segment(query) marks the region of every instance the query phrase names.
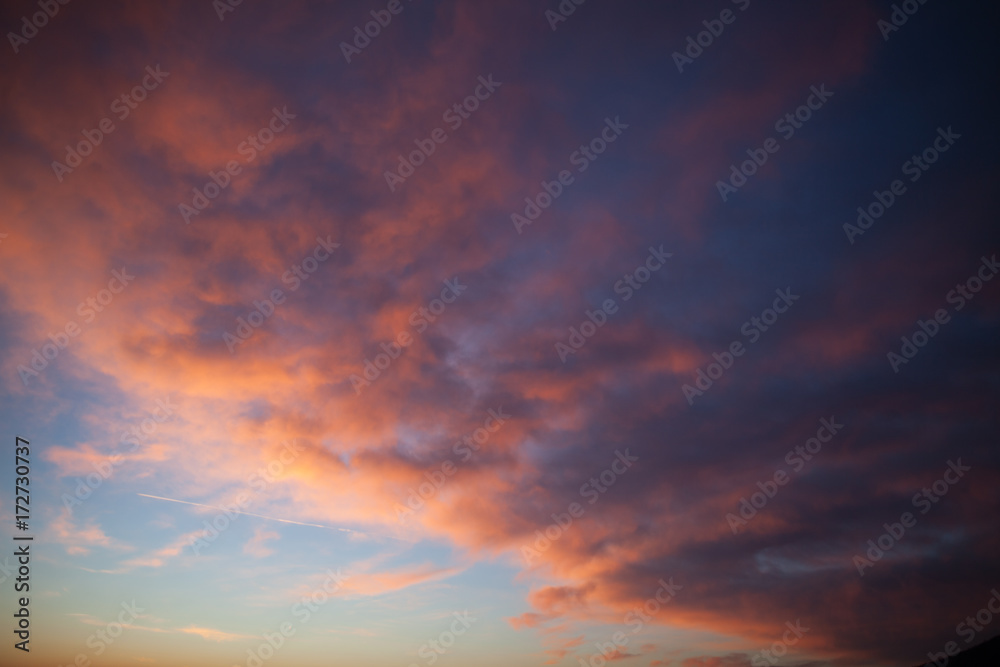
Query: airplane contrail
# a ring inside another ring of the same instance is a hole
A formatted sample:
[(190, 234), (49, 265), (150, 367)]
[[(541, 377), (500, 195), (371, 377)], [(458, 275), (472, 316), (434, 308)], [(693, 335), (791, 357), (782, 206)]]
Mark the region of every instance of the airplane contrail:
[(229, 512), (248, 515), (264, 519), (299, 525), (316, 527), (347, 532), (358, 532), (349, 529), (337, 528), (315, 524), (300, 522), (256, 514), (233, 509), (229, 509), (181, 500), (168, 498), (146, 494), (137, 493), (139, 496), (202, 507), (219, 510), (225, 512)]

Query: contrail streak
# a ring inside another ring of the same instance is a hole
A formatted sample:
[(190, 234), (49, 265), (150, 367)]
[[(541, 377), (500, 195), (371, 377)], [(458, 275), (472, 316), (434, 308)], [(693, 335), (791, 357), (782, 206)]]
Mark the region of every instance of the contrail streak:
[(222, 511), (248, 515), (264, 519), (282, 522), (291, 524), (316, 527), (347, 532), (357, 532), (347, 529), (330, 527), (317, 524), (306, 523), (272, 517), (231, 509), (224, 508), (175, 499), (166, 498), (147, 494), (137, 493), (137, 495), (150, 498), (173, 502), (214, 509)]

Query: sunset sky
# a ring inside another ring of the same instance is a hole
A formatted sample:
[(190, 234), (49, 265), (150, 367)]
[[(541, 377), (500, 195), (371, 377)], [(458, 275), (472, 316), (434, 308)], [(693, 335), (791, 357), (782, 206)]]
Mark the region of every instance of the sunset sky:
[[(213, 0), (150, 3), (14, 0), (0, 11), (0, 406), (5, 447), (0, 463), (0, 665), (359, 667), (602, 667), (892, 667), (917, 665), (952, 641), (963, 650), (999, 634), (1000, 614), (973, 632), (962, 620), (987, 606), (1000, 582), (998, 395), (1000, 391), (997, 81), (999, 9), (991, 3), (860, 0), (667, 2), (597, 0), (264, 2)], [(30, 441), (30, 530), (15, 529), (15, 435)], [(16, 536), (31, 535), (30, 593), (14, 593)], [(30, 654), (13, 648), (19, 596), (30, 597)]]

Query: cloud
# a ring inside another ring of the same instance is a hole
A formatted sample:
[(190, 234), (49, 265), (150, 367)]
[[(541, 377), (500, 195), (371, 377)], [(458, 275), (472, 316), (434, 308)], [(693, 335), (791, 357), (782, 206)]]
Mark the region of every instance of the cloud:
[(254, 638), (249, 635), (234, 633), (230, 633), (215, 629), (192, 626), (183, 628), (179, 628), (178, 632), (197, 635), (209, 641), (218, 642), (236, 641), (244, 639)]
[(82, 526), (74, 521), (72, 508), (64, 507), (48, 527), (52, 541), (64, 545), (68, 554), (80, 556), (89, 555), (95, 547), (124, 551), (132, 550), (131, 546), (109, 537), (95, 519), (91, 518), (86, 519)]
[(193, 540), (202, 536), (203, 531), (199, 529), (178, 536), (171, 542), (142, 556), (123, 561), (121, 565), (122, 571), (127, 571), (137, 568), (160, 568), (165, 566), (182, 553), (185, 549), (191, 545)]
[[(408, 565), (372, 558), (345, 585), (342, 596), (383, 596), (455, 577), (478, 559), (501, 565), (529, 593), (507, 623), (517, 631), (542, 633), (548, 660), (566, 659), (579, 645), (579, 622), (615, 622), (654, 595), (660, 577), (674, 577), (686, 586), (653, 623), (767, 643), (788, 619), (812, 613), (805, 651), (884, 660), (952, 627), (987, 578), (997, 573), (995, 521), (984, 500), (996, 486), (991, 420), (983, 417), (994, 372), (995, 292), (984, 291), (902, 376), (888, 373), (884, 355), (919, 317), (926, 318), (993, 239), (975, 225), (991, 212), (976, 202), (989, 180), (958, 164), (895, 222), (908, 230), (846, 244), (839, 227), (854, 208), (839, 197), (861, 198), (894, 169), (874, 157), (911, 126), (942, 122), (883, 74), (876, 10), (864, 3), (775, 10), (755, 5), (683, 78), (672, 77), (671, 53), (704, 18), (692, 8), (614, 6), (614, 22), (579, 13), (555, 41), (539, 41), (523, 28), (541, 17), (527, 5), (445, 2), (421, 18), (426, 24), (348, 70), (333, 44), (351, 21), (322, 8), (240, 9), (240, 38), (220, 40), (210, 26), (153, 6), (83, 14), (78, 29), (45, 28), (74, 58), (57, 69), (25, 56), (11, 68), (0, 184), (8, 214), (0, 268), (4, 400), (40, 425), (73, 419), (76, 433), (45, 450), (56, 479), (88, 475), (116, 450), (121, 429), (167, 395), (185, 407), (131, 454), (101, 494), (142, 490), (217, 505), (264, 484), (248, 511), (351, 530), (351, 545), (412, 558)], [(850, 558), (958, 455), (977, 461), (976, 470), (893, 553), (860, 581)], [(836, 97), (724, 207), (712, 185), (816, 85), (825, 82)], [(152, 45), (170, 77), (60, 184), (50, 165), (102, 117), (150, 58), (140, 44)], [(504, 85), (394, 194), (385, 187), (384, 174), (482, 74), (493, 71)], [(832, 413), (848, 426), (738, 535), (731, 534), (724, 518)], [(631, 126), (523, 235), (514, 233), (509, 216), (559, 172), (611, 114)], [(803, 295), (692, 407), (680, 390), (788, 285)], [(238, 153), (237, 146), (284, 104), (298, 117), (187, 225), (176, 209)], [(52, 521), (50, 535), (73, 557), (129, 548), (106, 517), (80, 518), (66, 509)], [(196, 531), (159, 540), (106, 573), (173, 567)], [(607, 298), (619, 299), (620, 310), (564, 365), (553, 348)], [(22, 383), (17, 368), (71, 320), (82, 328), (37, 377)], [(626, 302), (614, 287), (662, 242), (675, 257)], [(518, 551), (573, 503), (586, 509), (527, 569)], [(641, 457), (591, 505), (579, 490), (627, 447)], [(415, 339), (360, 396), (350, 384), (402, 331)], [(285, 298), (231, 355), (222, 339), (277, 289)], [(466, 461), (455, 447), (500, 405), (514, 416)], [(469, 289), (419, 333), (410, 319), (457, 276)], [(398, 508), (446, 463), (456, 467), (405, 527), (396, 520)], [(79, 310), (125, 265), (136, 280), (89, 321)], [(283, 277), (309, 257), (320, 235), (342, 247), (297, 286)], [(264, 558), (276, 552), (280, 534), (259, 527), (241, 548), (247, 557)], [(906, 123), (851, 120), (851, 108), (887, 108), (898, 96)], [(93, 31), (127, 35), (110, 61), (90, 44)], [(741, 657), (706, 655), (683, 667), (732, 667)], [(428, 544), (453, 550), (456, 565), (425, 558)], [(260, 42), (282, 57), (273, 69), (258, 67)], [(305, 450), (281, 463), (281, 442), (295, 439)], [(236, 636), (193, 626), (184, 630), (213, 641)], [(941, 219), (969, 224), (942, 242)], [(280, 595), (309, 594), (305, 585)]]
[(734, 653), (722, 656), (703, 656), (688, 658), (681, 661), (681, 667), (750, 667), (751, 663), (750, 659), (744, 654)]
[(274, 553), (274, 550), (266, 546), (264, 543), (270, 540), (276, 540), (280, 538), (280, 534), (275, 531), (268, 531), (260, 527), (256, 527), (253, 535), (243, 548), (243, 553), (259, 558), (268, 556)]

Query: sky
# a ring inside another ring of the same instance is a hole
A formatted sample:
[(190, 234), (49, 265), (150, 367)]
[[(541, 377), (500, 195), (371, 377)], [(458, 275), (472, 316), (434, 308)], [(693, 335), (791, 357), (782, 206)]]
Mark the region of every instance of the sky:
[[(328, 666), (861, 667), (913, 665), (990, 640), (1000, 628), (998, 415), (1000, 306), (996, 107), (998, 9), (986, 2), (809, 2), (438, 1), (97, 3), (14, 0), (0, 10), (0, 386), (5, 453), (0, 463), (2, 665)], [(18, 555), (27, 543), (30, 575), (18, 583)], [(25, 527), (14, 500), (29, 493)]]

